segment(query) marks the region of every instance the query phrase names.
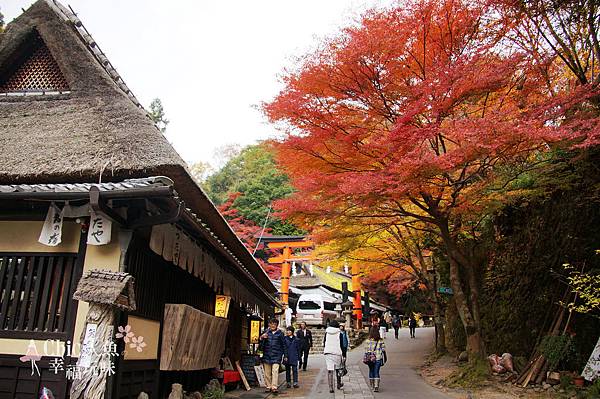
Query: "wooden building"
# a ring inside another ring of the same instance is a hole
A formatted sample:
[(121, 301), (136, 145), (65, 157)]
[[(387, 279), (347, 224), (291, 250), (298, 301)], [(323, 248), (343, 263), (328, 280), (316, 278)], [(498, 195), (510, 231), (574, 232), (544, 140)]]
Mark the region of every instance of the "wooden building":
[[(39, 0), (7, 26), (0, 38), (0, 398), (36, 398), (44, 387), (51, 389), (56, 398), (73, 397), (137, 398), (142, 390), (152, 398), (166, 397), (172, 383), (181, 383), (187, 391), (197, 390), (209, 379), (209, 368), (216, 366), (223, 353), (235, 361), (249, 346), (251, 319), (273, 313), (275, 287), (193, 179), (181, 158), (159, 131), (75, 14), (54, 0)], [(104, 361), (96, 376), (85, 375), (100, 360)]]

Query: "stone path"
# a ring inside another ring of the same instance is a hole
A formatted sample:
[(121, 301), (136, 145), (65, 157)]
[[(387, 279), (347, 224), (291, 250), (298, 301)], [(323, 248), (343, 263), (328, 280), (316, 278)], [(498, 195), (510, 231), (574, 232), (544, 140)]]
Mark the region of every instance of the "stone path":
[[(417, 339), (410, 339), (407, 329), (402, 329), (398, 340), (394, 339), (392, 332), (386, 340), (388, 362), (381, 370), (381, 385), (379, 393), (373, 393), (368, 385), (368, 369), (362, 362), (363, 351), (360, 347), (349, 353), (347, 364), (349, 373), (343, 378), (344, 386), (342, 390), (336, 390), (333, 394), (329, 393), (327, 383), (327, 373), (322, 355), (311, 355), (309, 359), (309, 371), (301, 372), (299, 377), (300, 389), (283, 389), (278, 396), (282, 398), (309, 399), (371, 399), (375, 398), (424, 399), (449, 399), (450, 397), (424, 382), (416, 370), (422, 363), (425, 357), (431, 349), (433, 342), (433, 328), (421, 328), (417, 330)], [(284, 375), (280, 375), (280, 381), (284, 380)]]
[(235, 396), (227, 396), (238, 399), (273, 398), (318, 399), (446, 399), (451, 397), (427, 384), (417, 372), (425, 357), (431, 350), (433, 343), (433, 328), (419, 328), (416, 333), (417, 339), (411, 339), (408, 333), (408, 329), (401, 329), (398, 341), (394, 337), (393, 330), (385, 341), (389, 360), (381, 370), (381, 384), (379, 393), (372, 392), (368, 383), (369, 370), (362, 362), (363, 351), (360, 347), (348, 353), (348, 375), (344, 377), (344, 388), (331, 394), (327, 385), (327, 372), (323, 355), (310, 355), (308, 362), (308, 371), (300, 372), (299, 378), (300, 389), (285, 388), (285, 373), (279, 374), (279, 380), (281, 393), (277, 396), (265, 394), (263, 389), (254, 389), (250, 392), (240, 392)]
[[(348, 366), (348, 375), (344, 378), (343, 397), (345, 399), (361, 399), (374, 398), (374, 394), (371, 390), (367, 382), (361, 373), (360, 366), (356, 364)], [(341, 395), (336, 395), (337, 397)]]

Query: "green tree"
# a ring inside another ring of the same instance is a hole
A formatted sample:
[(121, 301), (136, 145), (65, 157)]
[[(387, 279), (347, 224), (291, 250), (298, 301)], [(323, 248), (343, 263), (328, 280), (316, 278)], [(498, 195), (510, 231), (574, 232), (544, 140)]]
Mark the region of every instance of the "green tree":
[[(241, 193), (235, 200), (233, 205), (244, 218), (251, 220), (261, 227), (264, 223), (272, 201), (286, 197), (294, 191), (287, 176), (278, 169), (271, 153), (263, 143), (246, 147), (233, 157), (218, 171), (207, 178), (203, 186), (212, 201), (218, 205), (224, 204), (232, 193)], [(271, 213), (267, 227), (271, 229), (272, 234), (279, 235), (290, 235), (303, 233), (294, 226), (278, 218)]]
[(150, 110), (148, 114), (151, 119), (162, 133), (165, 134), (167, 126), (170, 120), (166, 119), (164, 109), (161, 101), (159, 98), (155, 98), (150, 105)]

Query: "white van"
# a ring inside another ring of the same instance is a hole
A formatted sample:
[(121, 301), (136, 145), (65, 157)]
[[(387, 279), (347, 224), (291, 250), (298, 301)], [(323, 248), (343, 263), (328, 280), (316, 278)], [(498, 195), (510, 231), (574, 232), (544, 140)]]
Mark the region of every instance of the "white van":
[(317, 325), (328, 326), (330, 322), (337, 318), (337, 313), (335, 310), (335, 303), (325, 299), (322, 295), (316, 294), (304, 294), (299, 297), (296, 309), (297, 323), (304, 322), (308, 325)]

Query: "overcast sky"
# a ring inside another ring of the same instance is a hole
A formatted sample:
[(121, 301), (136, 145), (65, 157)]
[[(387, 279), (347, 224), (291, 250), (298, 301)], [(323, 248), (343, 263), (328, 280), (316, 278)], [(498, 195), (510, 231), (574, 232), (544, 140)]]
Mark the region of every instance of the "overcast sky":
[[(274, 128), (267, 123), (255, 106), (274, 97), (281, 88), (277, 75), (297, 56), (309, 50), (320, 38), (334, 33), (366, 8), (382, 4), (387, 0), (170, 0), (62, 0), (62, 4), (71, 6), (133, 92), (147, 108), (154, 97), (162, 99), (167, 118), (171, 121), (167, 130), (167, 137), (187, 162), (204, 161), (214, 163), (213, 155), (215, 149), (228, 144), (246, 145), (276, 135)], [(0, 10), (5, 16), (5, 22), (9, 22), (32, 4), (33, 0), (1, 0)]]

